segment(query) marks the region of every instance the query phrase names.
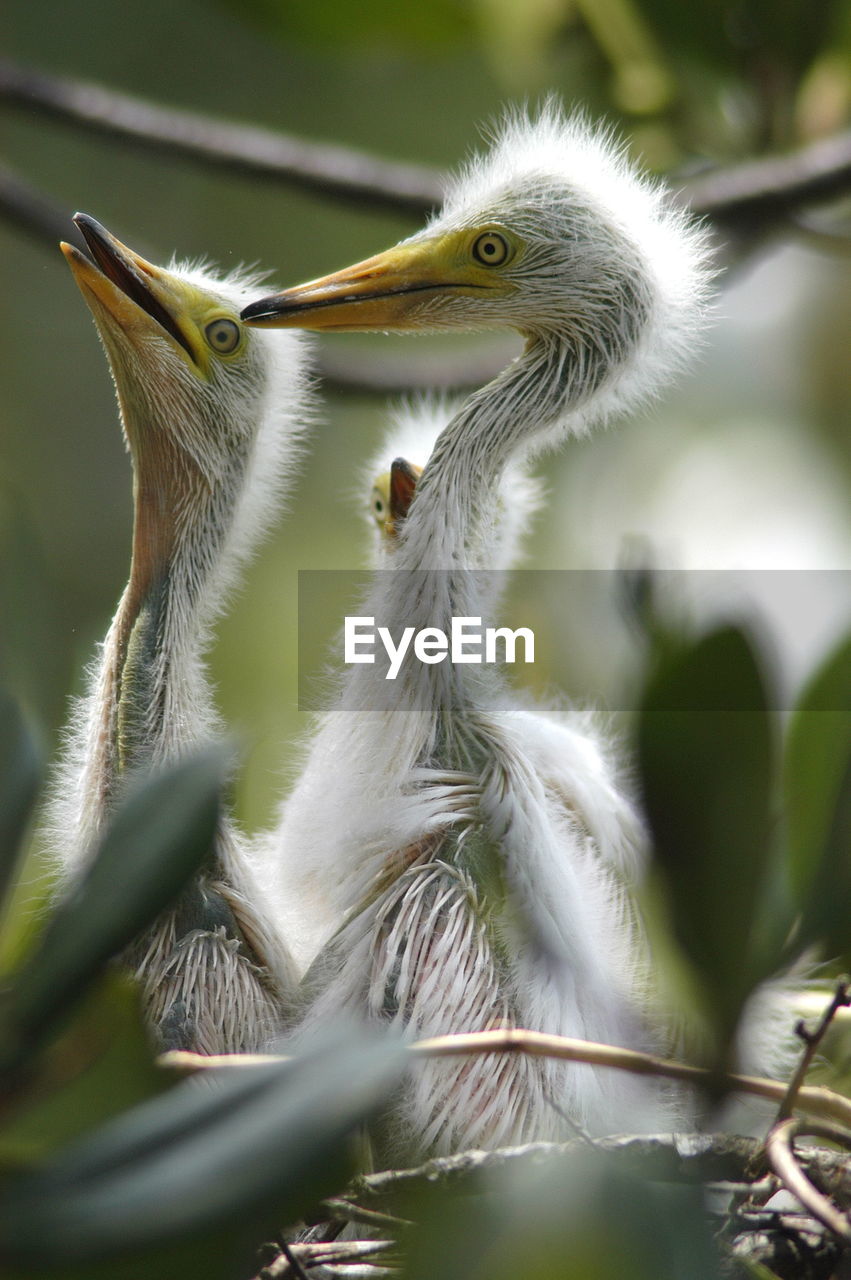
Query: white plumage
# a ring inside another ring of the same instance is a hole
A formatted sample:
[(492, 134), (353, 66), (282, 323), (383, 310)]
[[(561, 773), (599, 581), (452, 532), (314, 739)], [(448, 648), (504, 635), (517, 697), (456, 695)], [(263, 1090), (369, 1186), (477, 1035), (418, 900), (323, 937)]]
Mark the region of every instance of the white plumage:
[[(648, 1043), (642, 1023), (642, 958), (623, 895), (592, 837), (594, 821), (583, 821), (540, 767), (544, 756), (564, 758), (563, 728), (536, 723), (537, 746), (530, 741), (530, 712), (515, 712), (498, 669), (405, 662), (387, 703), (384, 665), (378, 662), (347, 671), (336, 708), (323, 717), (294, 793), (284, 808), (279, 838), (288, 877), (298, 865), (309, 905), (329, 933), (345, 914), (308, 974), (309, 1023), (352, 1011), (421, 1036), (506, 1024), (633, 1046)], [(438, 438), (394, 547), (392, 571), (379, 573), (363, 610), (396, 634), (404, 626), (450, 628), (452, 617), (488, 616), (496, 602), (475, 572), (497, 548), (501, 486), (507, 468), (656, 395), (695, 343), (705, 309), (707, 253), (703, 234), (671, 207), (662, 188), (638, 175), (610, 137), (550, 106), (535, 120), (512, 116), (485, 157), (472, 161), (449, 187), (445, 207), (426, 229), (389, 252), (347, 270), (254, 303), (242, 314), (253, 323), (321, 328), (433, 329), (512, 326), (526, 337), (525, 351), (497, 379), (462, 403)], [(414, 1153), (563, 1136), (573, 1122), (595, 1132), (652, 1125), (658, 1116), (652, 1092), (619, 1073), (519, 1057), (429, 1061), (416, 1073), (391, 1126), (390, 1147)], [(600, 760), (572, 789), (586, 815), (600, 803), (599, 834), (610, 818), (613, 797)], [(577, 750), (572, 767), (586, 771), (589, 757)]]
[[(109, 360), (134, 471), (134, 528), (130, 580), (89, 675), (89, 693), (74, 707), (55, 784), (48, 827), (62, 883), (73, 877), (90, 853), (128, 776), (169, 762), (221, 734), (202, 659), (215, 620), (247, 557), (285, 496), (299, 450), (306, 409), (305, 350), (297, 336), (252, 333), (239, 322), (239, 310), (255, 280), (238, 274), (219, 279), (208, 270), (177, 263), (164, 270), (145, 262), (84, 214), (77, 217), (97, 266), (68, 245), (63, 248), (97, 325)], [(148, 1015), (162, 1045), (213, 1052), (260, 1048), (281, 1024), (296, 982), (295, 966), (282, 929), (262, 898), (253, 853), (225, 815), (206, 869), (129, 956), (143, 986)]]

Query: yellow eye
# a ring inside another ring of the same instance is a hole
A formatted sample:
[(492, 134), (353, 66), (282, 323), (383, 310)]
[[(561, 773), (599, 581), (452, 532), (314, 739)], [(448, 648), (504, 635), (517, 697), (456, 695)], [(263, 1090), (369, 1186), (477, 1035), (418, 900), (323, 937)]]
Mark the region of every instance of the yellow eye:
[(489, 266), (500, 266), (509, 258), (510, 249), (508, 241), (499, 232), (489, 231), (478, 236), (472, 246), (472, 252), (475, 259), (482, 264)]
[(204, 331), (206, 339), (212, 349), (220, 354), (230, 354), (237, 348), (241, 339), (241, 331), (236, 322), (225, 318), (220, 318), (208, 324)]

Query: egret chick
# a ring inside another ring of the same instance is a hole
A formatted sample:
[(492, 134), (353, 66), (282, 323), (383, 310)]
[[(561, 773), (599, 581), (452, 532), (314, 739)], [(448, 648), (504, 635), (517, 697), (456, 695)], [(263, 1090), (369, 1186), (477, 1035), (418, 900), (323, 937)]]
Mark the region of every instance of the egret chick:
[[(379, 694), (388, 667), (377, 662), (349, 669), (343, 687), (336, 730), (312, 753), (286, 824), (313, 876), (349, 913), (312, 970), (313, 1018), (327, 1018), (347, 1008), (422, 1036), (505, 1025), (643, 1047), (641, 957), (617, 885), (546, 786), (506, 706), (510, 704), (498, 667), (407, 661), (394, 684), (394, 708), (372, 725), (354, 711)], [(526, 337), (525, 350), (502, 374), (463, 403), (438, 438), (397, 539), (392, 572), (379, 573), (364, 611), (396, 636), (405, 628), (450, 630), (452, 619), (487, 614), (477, 573), (487, 548), (505, 468), (656, 396), (695, 345), (705, 311), (708, 271), (705, 235), (671, 204), (661, 186), (639, 175), (610, 136), (550, 105), (535, 120), (512, 115), (487, 155), (472, 162), (449, 187), (444, 207), (424, 231), (364, 263), (251, 304), (242, 317), (260, 326), (414, 331), (510, 326)], [(658, 1124), (655, 1096), (620, 1073), (517, 1056), (424, 1063), (399, 1107), (391, 1140), (404, 1151), (438, 1151), (565, 1136), (572, 1122), (596, 1133)], [(476, 778), (471, 814), (441, 828), (439, 806), (417, 813), (410, 800), (431, 770), (464, 772)], [(331, 778), (346, 802), (335, 814), (340, 833), (326, 842), (327, 822), (310, 832), (307, 819), (328, 794)]]
[[(621, 781), (612, 735), (591, 712), (570, 707), (542, 707), (513, 692), (510, 707), (504, 707), (546, 787), (592, 840), (599, 858), (631, 880), (644, 859), (647, 840), (638, 814)], [(519, 466), (507, 470), (502, 481), (499, 516), (493, 527), (493, 548), (482, 557), (499, 568), (481, 578), (490, 614), (496, 610), (507, 581), (507, 572), (521, 557), (520, 540), (542, 500), (540, 488)], [(378, 564), (391, 564), (403, 523), (407, 517), (423, 467), (396, 455), (388, 471), (381, 472), (373, 481), (367, 510), (379, 534)], [(397, 435), (410, 438), (418, 416), (399, 413), (388, 438), (384, 455), (398, 453)], [(423, 450), (435, 441), (427, 433), (418, 441)]]
[[(237, 274), (219, 279), (207, 270), (176, 264), (165, 270), (146, 262), (87, 215), (75, 216), (93, 260), (66, 243), (62, 249), (98, 328), (115, 383), (123, 431), (132, 458), (134, 521), (129, 581), (90, 674), (89, 692), (74, 710), (51, 806), (52, 843), (65, 880), (79, 871), (129, 775), (170, 762), (220, 732), (203, 663), (213, 621), (247, 556), (285, 492), (298, 452), (306, 402), (304, 348), (296, 335), (253, 334), (238, 318), (252, 281)], [(252, 853), (225, 815), (204, 871), (132, 950), (129, 958), (142, 985), (147, 1015), (161, 1045), (209, 1053), (258, 1049), (279, 1029), (298, 977), (281, 928), (265, 904)]]
[(383, 472), (374, 479), (370, 499), (370, 511), (382, 540), (382, 544), (392, 550), (401, 522), (406, 518), (422, 468), (398, 456), (393, 460), (389, 471)]

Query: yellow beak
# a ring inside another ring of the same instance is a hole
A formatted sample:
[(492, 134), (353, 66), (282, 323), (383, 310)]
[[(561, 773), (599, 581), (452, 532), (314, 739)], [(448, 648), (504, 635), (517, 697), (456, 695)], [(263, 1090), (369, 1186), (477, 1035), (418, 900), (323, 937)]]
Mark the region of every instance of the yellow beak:
[(96, 317), (103, 312), (126, 334), (150, 331), (153, 325), (166, 332), (190, 358), (195, 365), (199, 360), (189, 337), (179, 323), (180, 301), (172, 285), (170, 276), (128, 248), (89, 215), (77, 213), (73, 220), (80, 229), (92, 254), (93, 262), (72, 245), (62, 241), (60, 247), (85, 298)]
[(321, 330), (404, 330), (421, 328), (426, 313), (430, 323), (439, 322), (440, 302), (456, 295), (479, 296), (505, 285), (468, 260), (457, 234), (403, 243), (353, 266), (262, 299), (247, 306), (240, 315), (244, 322), (260, 327), (288, 327)]

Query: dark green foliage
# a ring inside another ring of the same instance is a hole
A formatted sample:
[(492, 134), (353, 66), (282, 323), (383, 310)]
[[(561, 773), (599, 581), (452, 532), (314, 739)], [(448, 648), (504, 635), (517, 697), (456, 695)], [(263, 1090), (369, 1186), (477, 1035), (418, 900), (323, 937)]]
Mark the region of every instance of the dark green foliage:
[(638, 751), (643, 799), (652, 834), (657, 867), (664, 883), (676, 940), (696, 970), (721, 1046), (729, 1042), (745, 999), (756, 981), (765, 975), (765, 959), (754, 953), (753, 931), (772, 847), (773, 729), (764, 679), (755, 649), (742, 630), (725, 626), (695, 641), (669, 651), (659, 664), (645, 689), (638, 720)]
[(46, 1265), (149, 1252), (175, 1238), (244, 1223), (247, 1214), (259, 1239), (279, 1222), (296, 1220), (308, 1206), (343, 1183), (352, 1171), (346, 1140), (358, 1123), (377, 1108), (397, 1082), (404, 1059), (402, 1047), (351, 1035), (337, 1036), (300, 1054), (294, 1061), (247, 1069), (221, 1079), (193, 1078), (129, 1112), (74, 1145), (44, 1167), (9, 1184), (0, 1207), (0, 1254), (17, 1263)]
[[(0, 1153), (0, 1269), (4, 1276), (37, 1274), (154, 1280), (172, 1275), (225, 1278), (252, 1273), (256, 1243), (345, 1182), (353, 1169), (351, 1136), (397, 1085), (405, 1059), (401, 1046), (344, 1030), (326, 1041), (302, 1047), (292, 1060), (230, 1074), (199, 1077), (168, 1087), (168, 1075), (154, 1067), (132, 983), (107, 963), (179, 893), (207, 855), (219, 816), (219, 795), (225, 755), (208, 750), (141, 782), (126, 796), (76, 889), (60, 902), (18, 969), (7, 976), (0, 1013), (0, 1061), (5, 1077)], [(38, 772), (30, 738), (11, 703), (4, 723), (2, 779), (4, 855), (11, 868), (36, 788)]]
[(790, 877), (801, 911), (800, 944), (822, 941), (827, 957), (840, 957), (844, 966), (851, 964), (851, 762), (851, 637), (846, 639), (815, 674), (801, 696), (789, 729), (784, 766), (784, 792)]
[(71, 893), (59, 903), (32, 953), (14, 976), (0, 1010), (1, 1039), (0, 1070), (16, 1066), (25, 1052), (38, 1044), (67, 1013), (104, 964), (167, 906), (202, 862), (210, 848), (218, 819), (218, 797), (224, 762), (221, 751), (198, 755), (163, 773), (145, 780), (126, 796), (102, 840), (97, 854)]

